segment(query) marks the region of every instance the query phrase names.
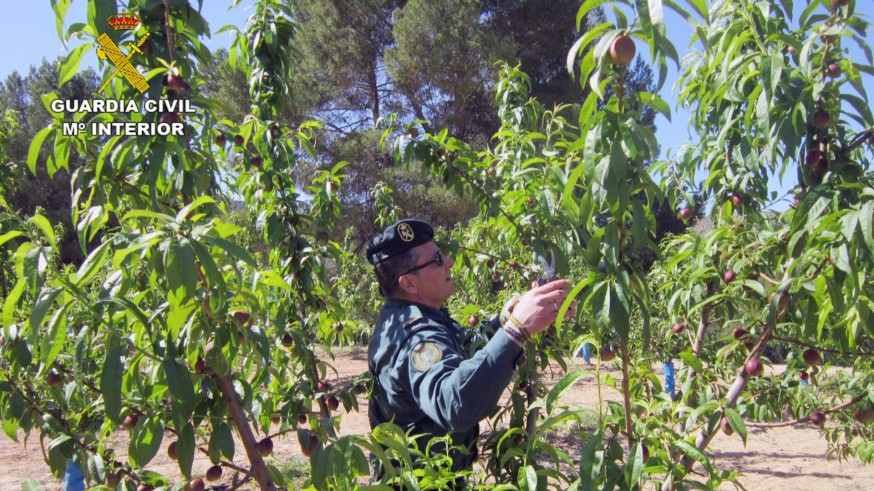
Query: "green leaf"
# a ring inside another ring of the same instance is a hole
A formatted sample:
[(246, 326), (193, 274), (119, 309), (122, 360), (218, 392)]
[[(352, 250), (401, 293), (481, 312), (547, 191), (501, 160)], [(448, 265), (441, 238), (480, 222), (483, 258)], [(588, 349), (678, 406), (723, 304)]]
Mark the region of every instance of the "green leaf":
[(18, 442), (18, 428), (19, 430), (18, 418), (11, 417), (7, 416), (2, 420), (3, 429), (4, 433), (11, 439), (16, 442)]
[[(46, 110), (56, 120), (56, 124), (64, 118), (66, 114), (62, 112), (54, 112), (52, 109), (52, 102), (60, 98), (57, 92), (52, 91), (41, 95), (40, 99)], [(46, 129), (52, 129), (52, 126), (50, 126)]]
[(94, 46), (93, 43), (86, 43), (74, 49), (67, 57), (61, 67), (58, 83), (58, 87), (62, 86), (76, 75), (80, 66), (82, 56), (89, 51)]
[(268, 286), (280, 288), (290, 292), (294, 292), (297, 290), (290, 285), (278, 274), (272, 271), (262, 271), (256, 275), (256, 283), (259, 283)]
[(121, 359), (123, 348), (119, 346), (112, 349), (106, 356), (101, 374), (100, 383), (100, 388), (104, 401), (105, 416), (116, 425), (120, 424), (120, 417), (122, 402), (122, 383), (124, 372), (124, 368)]
[(51, 0), (51, 5), (55, 15), (56, 27), (58, 38), (65, 42), (63, 35), (63, 27), (66, 14), (72, 0)]
[(870, 254), (874, 254), (874, 227), (872, 227), (872, 220), (874, 220), (874, 201), (868, 201), (863, 205), (859, 214), (859, 222), (864, 242)]
[(682, 440), (677, 440), (675, 443), (684, 453), (696, 461), (700, 463), (706, 467), (704, 468), (709, 468), (709, 462), (705, 454), (696, 447)]
[(171, 291), (175, 293), (182, 301), (189, 299), (195, 292), (197, 285), (198, 277), (196, 267), (195, 254), (188, 239), (184, 238), (180, 240), (175, 236), (168, 239), (165, 251), (164, 260), (168, 285)]
[(736, 409), (732, 408), (725, 408), (725, 416), (726, 416), (730, 426), (737, 434), (741, 436), (745, 446), (747, 442), (747, 429), (742, 418)]
[(214, 199), (208, 196), (201, 196), (190, 203), (184, 207), (177, 213), (176, 217), (176, 221), (180, 223), (184, 221), (191, 212), (202, 206), (207, 204), (211, 204), (216, 203)]
[(139, 307), (128, 299), (119, 297), (112, 297), (105, 301), (107, 302), (116, 304), (129, 311), (138, 319), (149, 332), (151, 332), (150, 322), (148, 318)]
[(9, 241), (20, 236), (25, 235), (20, 231), (14, 230), (1, 235), (0, 236), (0, 246)]
[(223, 305), (227, 287), (223, 276), (207, 247), (200, 242), (192, 240), (190, 243), (197, 256), (198, 259), (209, 280), (210, 286), (216, 288), (218, 292), (218, 297), (219, 305)]
[(30, 328), (35, 332), (39, 329), (45, 316), (50, 308), (54, 303), (58, 295), (62, 292), (62, 288), (50, 288), (43, 292), (31, 311), (30, 322)]
[(146, 466), (156, 455), (160, 447), (163, 438), (164, 426), (159, 418), (151, 418), (141, 417), (134, 429), (131, 436), (128, 459), (131, 465), (136, 469)]
[(193, 384), (189, 370), (185, 365), (175, 358), (168, 357), (163, 360), (162, 364), (165, 374), (173, 405), (173, 418), (177, 427), (183, 427), (193, 414), (194, 410), (195, 397)]
[(580, 468), (581, 489), (588, 490), (598, 489), (597, 483), (604, 463), (604, 448), (603, 435), (600, 428), (595, 433), (590, 435), (583, 448), (581, 453)]
[(664, 17), (662, 0), (648, 0), (648, 8), (649, 18), (653, 25), (658, 26), (662, 25), (664, 21)]
[(624, 472), (626, 483), (630, 489), (634, 489), (641, 477), (643, 468), (643, 449), (640, 442), (639, 442), (634, 445), (633, 452), (629, 457), (624, 467)]
[(104, 262), (111, 242), (107, 241), (100, 245), (98, 248), (91, 252), (79, 268), (76, 274), (75, 286), (82, 286), (96, 276)]
[(40, 151), (45, 140), (54, 129), (54, 128), (50, 126), (40, 130), (34, 137), (29, 147), (27, 158), (27, 165), (32, 174), (36, 174), (36, 166)]
[(213, 431), (210, 436), (209, 447), (209, 453), (211, 461), (215, 464), (219, 462), (221, 454), (227, 459), (233, 462), (235, 451), (235, 445), (231, 431), (229, 427), (226, 423), (222, 422), (215, 426)]
[(856, 227), (859, 221), (859, 213), (856, 211), (849, 211), (842, 216), (840, 220), (841, 224), (841, 232), (848, 242), (853, 243)]
[(196, 447), (194, 427), (190, 424), (185, 424), (179, 433), (176, 446), (178, 462), (180, 470), (187, 480), (191, 478), (191, 473)]
[(21, 264), (23, 276), (27, 281), (32, 294), (37, 295), (43, 286), (47, 264), (47, 258), (42, 247), (37, 247), (30, 244), (24, 244), (17, 253), (26, 250), (23, 255)]
[(546, 406), (547, 414), (551, 414), (553, 410), (553, 406), (556, 401), (573, 386), (573, 384), (583, 376), (588, 373), (586, 370), (576, 370), (567, 374), (551, 389), (547, 397)]
[(251, 266), (257, 267), (256, 262), (248, 252), (237, 244), (220, 237), (212, 235), (204, 235), (200, 237), (205, 241), (224, 250), (228, 254), (232, 257), (237, 259), (242, 260)]
[(680, 353), (679, 357), (683, 360), (684, 364), (690, 367), (698, 373), (703, 373), (704, 369), (700, 359), (698, 359), (691, 351), (687, 350)]
[(67, 335), (67, 326), (66, 311), (72, 302), (67, 302), (59, 309), (54, 314), (48, 324), (48, 330), (47, 334), (41, 337), (42, 345), (41, 354), (44, 367), (50, 367), (63, 348)]
[(13, 323), (15, 311), (15, 308), (27, 285), (25, 279), (19, 279), (5, 300), (3, 310), (3, 326), (1, 327), (7, 328)]
[(119, 31), (115, 31), (108, 23), (109, 16), (117, 13), (117, 3), (113, 0), (91, 0), (87, 3), (88, 23), (97, 33), (105, 33), (112, 38), (117, 45), (120, 37)]
[(47, 161), (47, 169), (49, 177), (53, 177), (56, 172), (62, 169), (69, 170), (69, 161), (71, 153), (70, 146), (70, 139), (67, 137), (62, 137), (56, 136), (54, 144), (54, 151)]
[(744, 280), (737, 280), (737, 284), (741, 285), (750, 289), (757, 293), (762, 297), (766, 297), (765, 289), (763, 284), (758, 281), (752, 280), (742, 279)]
[(536, 491), (538, 487), (538, 478), (537, 473), (533, 466), (527, 465), (520, 468), (518, 474), (518, 483), (520, 490)]
[(577, 13), (576, 21), (577, 31), (581, 31), (582, 22), (585, 16), (591, 11), (595, 9), (601, 5), (612, 0), (586, 0), (581, 6)]

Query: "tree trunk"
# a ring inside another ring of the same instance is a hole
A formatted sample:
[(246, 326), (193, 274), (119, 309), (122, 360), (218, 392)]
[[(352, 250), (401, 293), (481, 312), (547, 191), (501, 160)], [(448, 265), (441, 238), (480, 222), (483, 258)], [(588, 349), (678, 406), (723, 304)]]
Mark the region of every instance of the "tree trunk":
[[(726, 397), (725, 408), (733, 408), (748, 384), (750, 377), (741, 365), (735, 380), (731, 386)], [(696, 448), (702, 451), (706, 448), (716, 435), (718, 426), (718, 420), (714, 418), (714, 424), (710, 427), (705, 427), (698, 436), (696, 440)], [(772, 326), (766, 325), (765, 330), (756, 346), (752, 349), (745, 362), (755, 358), (759, 358), (765, 347), (772, 336)], [(695, 461), (688, 455), (684, 455), (680, 458), (679, 463), (683, 468), (684, 474), (688, 473)], [(662, 491), (671, 491), (671, 486), (667, 478), (662, 487)]]
[(377, 76), (376, 72), (378, 65), (378, 61), (376, 55), (374, 55), (374, 60), (368, 75), (368, 88), (370, 93), (372, 118), (374, 125), (376, 125), (380, 116), (380, 100)]
[[(699, 326), (693, 346), (693, 352), (696, 358), (700, 359), (701, 352), (703, 348), (704, 341), (709, 325), (709, 320), (714, 304), (710, 303), (703, 307)], [(715, 287), (712, 281), (708, 283), (705, 299), (711, 297), (715, 292)], [(686, 381), (692, 380), (697, 374), (693, 368), (689, 367)], [(686, 428), (685, 421), (681, 421), (679, 428), (680, 433), (685, 432)], [(679, 411), (679, 419), (684, 419), (685, 411)]]
[(277, 489), (269, 473), (265, 463), (257, 448), (257, 442), (245, 414), (241, 400), (234, 387), (232, 377), (228, 375), (221, 377), (217, 377), (216, 380), (229, 410), (232, 416), (252, 467), (252, 473), (261, 490), (262, 491), (273, 491)]
[[(537, 366), (534, 363), (533, 367), (533, 371), (528, 385), (525, 390), (528, 408), (537, 400), (537, 393), (538, 379), (539, 379)], [(537, 408), (529, 410), (526, 420), (526, 430), (528, 434), (529, 441), (533, 441), (539, 410)], [(534, 356), (536, 355), (533, 349), (529, 349), (529, 353), (525, 356), (531, 356), (530, 360), (535, 360)]]

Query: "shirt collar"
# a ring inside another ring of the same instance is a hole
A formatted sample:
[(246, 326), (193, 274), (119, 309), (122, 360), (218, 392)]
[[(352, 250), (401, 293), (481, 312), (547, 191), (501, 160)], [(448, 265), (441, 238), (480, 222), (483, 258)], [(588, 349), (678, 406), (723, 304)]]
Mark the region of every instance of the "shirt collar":
[(395, 299), (388, 299), (385, 303), (386, 308), (405, 308), (409, 306), (414, 306), (420, 310), (425, 317), (441, 321), (452, 322), (448, 310), (444, 307), (440, 309), (436, 309), (427, 305), (407, 300)]

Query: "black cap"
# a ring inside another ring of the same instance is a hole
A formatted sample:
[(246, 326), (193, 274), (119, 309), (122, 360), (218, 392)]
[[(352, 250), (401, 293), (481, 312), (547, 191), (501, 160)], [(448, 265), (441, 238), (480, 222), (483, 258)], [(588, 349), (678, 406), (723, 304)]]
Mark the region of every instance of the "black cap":
[(417, 246), (433, 240), (434, 233), (431, 225), (424, 221), (413, 219), (405, 219), (397, 222), (372, 238), (366, 252), (368, 260), (372, 265), (376, 264), (407, 251)]

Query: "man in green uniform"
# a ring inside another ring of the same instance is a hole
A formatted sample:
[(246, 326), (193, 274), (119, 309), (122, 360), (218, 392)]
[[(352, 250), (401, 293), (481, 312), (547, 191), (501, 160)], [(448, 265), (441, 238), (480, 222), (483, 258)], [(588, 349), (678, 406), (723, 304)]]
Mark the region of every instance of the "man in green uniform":
[(522, 356), (524, 343), (534, 334), (543, 330), (555, 321), (560, 306), (568, 294), (569, 280), (558, 280), (534, 288), (510, 303), (505, 310), (510, 311), (503, 325), (496, 319), (490, 321), (496, 332), (481, 349), (471, 356), (462, 341), (463, 328), (449, 316), (443, 304), (455, 291), (450, 271), (454, 263), (451, 258), (443, 256), (433, 237), (433, 228), (425, 222), (417, 220), (401, 220), (370, 240), (367, 256), (375, 271), (385, 302), (380, 311), (368, 352), (369, 368), (376, 386), (368, 408), (371, 427), (391, 421), (406, 431), (412, 429), (414, 434), (426, 434), (417, 441), (420, 450), (424, 451), (431, 436), (450, 435), (453, 445), (467, 448), (467, 452), (451, 452), (454, 471), (469, 469), (476, 454), (476, 440), (479, 434), (478, 423), (494, 411)]

